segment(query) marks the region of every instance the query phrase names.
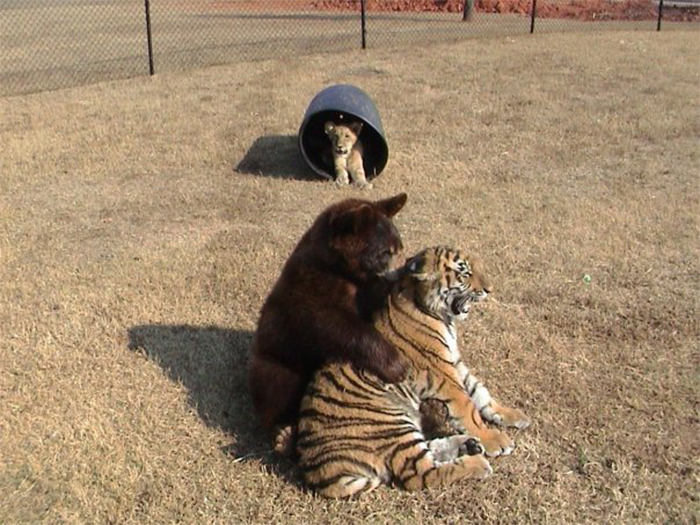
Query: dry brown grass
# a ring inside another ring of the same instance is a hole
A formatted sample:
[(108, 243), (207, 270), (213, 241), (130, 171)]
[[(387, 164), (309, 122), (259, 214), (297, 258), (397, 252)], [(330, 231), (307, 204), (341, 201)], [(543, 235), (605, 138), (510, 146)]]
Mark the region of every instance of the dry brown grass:
[[(389, 50), (237, 65), (1, 100), (0, 248), (1, 252), (0, 317), (0, 523), (98, 523), (163, 522), (292, 523), (695, 523), (699, 516), (700, 472), (698, 438), (699, 147), (697, 33), (677, 32), (548, 35), (468, 42), (393, 53)], [(353, 193), (313, 179), (297, 158), (293, 138), (309, 99), (324, 85), (348, 81), (367, 89), (380, 109), (390, 143), (390, 162), (371, 195), (380, 197), (407, 190), (410, 203), (397, 219), (409, 252), (439, 241), (480, 253), (496, 289), (492, 300), (477, 310), (459, 338), (469, 363), (503, 401), (524, 408), (534, 420), (532, 428), (516, 434), (515, 455), (494, 461), (495, 474), (484, 483), (461, 483), (445, 491), (410, 494), (387, 487), (356, 502), (326, 502), (301, 489), (289, 464), (272, 459), (252, 417), (245, 379), (247, 355), (261, 303), (295, 242), (323, 206)]]

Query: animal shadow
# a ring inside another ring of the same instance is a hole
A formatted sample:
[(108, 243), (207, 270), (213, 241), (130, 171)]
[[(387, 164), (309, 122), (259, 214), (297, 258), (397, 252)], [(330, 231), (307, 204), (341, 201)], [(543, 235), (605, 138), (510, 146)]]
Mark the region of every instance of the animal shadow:
[(249, 350), (253, 342), (253, 332), (244, 330), (231, 330), (214, 326), (168, 325), (151, 324), (132, 327), (128, 331), (129, 349), (159, 364), (170, 379), (185, 386), (188, 392), (189, 401), (205, 424), (222, 429), (234, 439), (233, 444), (222, 447), (222, 452), (240, 461), (250, 457), (259, 458), (281, 476), (292, 477), (290, 466), (272, 453), (269, 438), (257, 423), (247, 385), (247, 366)]
[(298, 149), (297, 135), (271, 135), (257, 138), (235, 169), (240, 173), (280, 178), (311, 181), (319, 179), (310, 168), (304, 162)]

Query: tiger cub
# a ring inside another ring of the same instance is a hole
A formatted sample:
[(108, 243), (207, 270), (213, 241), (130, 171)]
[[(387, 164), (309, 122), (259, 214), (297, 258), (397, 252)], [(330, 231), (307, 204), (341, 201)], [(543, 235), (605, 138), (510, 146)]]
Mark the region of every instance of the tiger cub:
[[(464, 450), (475, 452), (474, 443), (467, 442), (469, 437), (478, 437), (487, 455), (494, 456), (509, 453), (514, 445), (506, 435), (486, 427), (466, 388), (472, 376), (462, 362), (457, 346), (455, 321), (466, 319), (471, 304), (486, 298), (489, 284), (471, 260), (458, 251), (439, 247), (425, 250), (410, 260), (393, 286), (386, 305), (375, 321), (375, 326), (403, 355), (410, 367), (407, 381), (393, 385), (385, 384), (369, 373), (356, 370), (349, 364), (329, 364), (315, 374), (302, 401), (297, 440), (300, 469), (307, 484), (323, 496), (341, 498), (372, 490), (382, 483), (394, 481), (409, 490), (444, 486), (465, 478), (486, 478), (491, 472), (491, 466), (483, 455), (463, 455)], [(427, 440), (421, 428), (421, 401), (438, 400), (447, 407), (449, 425), (460, 434), (446, 440)], [(504, 407), (491, 403), (490, 411), (503, 414)]]
[(327, 121), (323, 127), (331, 143), (331, 153), (336, 176), (335, 181), (337, 185), (348, 185), (351, 177), (355, 185), (363, 189), (372, 189), (372, 184), (367, 182), (363, 162), (363, 146), (359, 136), (363, 127), (363, 122), (353, 122), (346, 125)]

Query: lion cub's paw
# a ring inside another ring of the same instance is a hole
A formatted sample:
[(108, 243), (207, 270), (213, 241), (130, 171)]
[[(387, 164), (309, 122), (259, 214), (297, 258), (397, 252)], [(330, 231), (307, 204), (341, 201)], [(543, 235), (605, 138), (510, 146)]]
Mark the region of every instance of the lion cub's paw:
[(369, 190), (373, 189), (373, 184), (369, 182), (365, 181), (361, 181), (363, 182), (358, 182), (356, 185), (359, 189), (364, 190)]
[(334, 180), (335, 185), (340, 186), (344, 186), (349, 184), (349, 177), (347, 173), (337, 175), (335, 181)]

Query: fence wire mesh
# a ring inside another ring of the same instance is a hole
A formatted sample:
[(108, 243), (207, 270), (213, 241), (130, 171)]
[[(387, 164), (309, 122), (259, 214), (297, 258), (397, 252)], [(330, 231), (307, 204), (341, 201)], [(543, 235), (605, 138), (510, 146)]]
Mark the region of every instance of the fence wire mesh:
[[(615, 29), (657, 29), (659, 0), (0, 0), (0, 96), (39, 91), (146, 74), (153, 68), (157, 73), (246, 60), (272, 58), (355, 49), (418, 45), (469, 38), (525, 34), (534, 31), (569, 31)], [(700, 0), (666, 1), (664, 20), (667, 25), (698, 29)]]

